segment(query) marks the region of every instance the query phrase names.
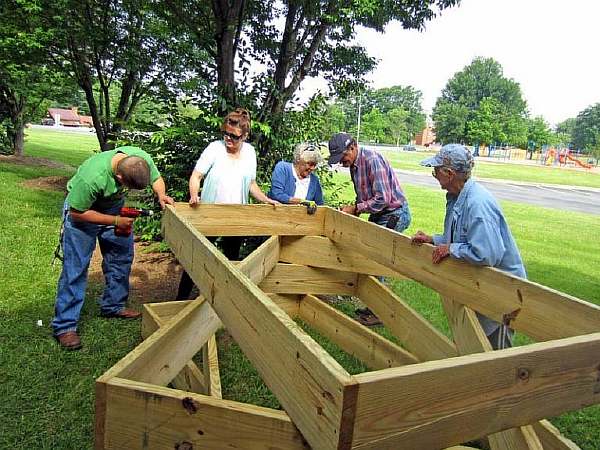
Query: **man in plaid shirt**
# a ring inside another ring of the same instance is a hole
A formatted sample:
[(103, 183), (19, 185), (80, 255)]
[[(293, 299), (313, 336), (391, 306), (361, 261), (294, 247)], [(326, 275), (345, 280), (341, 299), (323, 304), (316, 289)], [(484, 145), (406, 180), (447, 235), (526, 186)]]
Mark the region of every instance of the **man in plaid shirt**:
[[(369, 221), (401, 233), (410, 225), (411, 217), (408, 202), (402, 190), (396, 174), (386, 159), (380, 154), (374, 151), (359, 147), (355, 139), (347, 133), (337, 133), (332, 136), (329, 142), (329, 164), (341, 164), (350, 169), (351, 176), (356, 194), (356, 202), (352, 205), (344, 205), (341, 210), (349, 214), (358, 215), (369, 212)], [(359, 315), (359, 322), (368, 325), (375, 325), (381, 323), (377, 317), (367, 308), (357, 311)]]

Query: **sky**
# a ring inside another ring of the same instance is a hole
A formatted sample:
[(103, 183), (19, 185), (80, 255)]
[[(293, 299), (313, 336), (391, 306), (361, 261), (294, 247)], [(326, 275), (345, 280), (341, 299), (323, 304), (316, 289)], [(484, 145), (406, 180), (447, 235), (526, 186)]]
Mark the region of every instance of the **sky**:
[[(595, 0), (463, 0), (459, 6), (447, 9), (427, 24), (424, 31), (404, 30), (398, 22), (388, 25), (383, 34), (367, 30), (359, 30), (355, 40), (366, 47), (369, 54), (379, 60), (378, 67), (367, 77), (374, 89), (398, 85), (411, 85), (423, 92), (423, 108), (429, 113), (447, 82), (456, 72), (460, 71), (477, 56), (492, 57), (502, 65), (505, 76), (519, 83), (531, 116), (542, 115), (551, 126), (570, 117), (575, 117), (581, 110), (600, 101), (600, 59), (597, 52), (600, 41), (600, 2)], [(304, 93), (310, 93), (323, 84), (315, 79), (306, 83)]]

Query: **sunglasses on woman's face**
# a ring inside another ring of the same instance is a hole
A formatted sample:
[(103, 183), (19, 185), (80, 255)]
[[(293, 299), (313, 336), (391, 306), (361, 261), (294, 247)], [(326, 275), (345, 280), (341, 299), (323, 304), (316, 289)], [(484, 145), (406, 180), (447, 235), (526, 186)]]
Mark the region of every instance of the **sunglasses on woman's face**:
[(239, 141), (243, 136), (244, 135), (238, 135), (228, 132), (223, 132), (224, 137), (228, 138), (235, 142)]

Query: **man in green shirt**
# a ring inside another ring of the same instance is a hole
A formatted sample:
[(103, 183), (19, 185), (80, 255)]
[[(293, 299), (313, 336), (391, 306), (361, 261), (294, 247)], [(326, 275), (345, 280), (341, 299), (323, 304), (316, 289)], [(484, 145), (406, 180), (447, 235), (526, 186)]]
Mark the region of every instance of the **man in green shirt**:
[(133, 224), (134, 218), (118, 216), (124, 202), (127, 189), (142, 189), (151, 184), (162, 208), (167, 204), (173, 204), (173, 199), (166, 195), (165, 184), (149, 154), (136, 147), (126, 146), (94, 155), (84, 162), (67, 185), (68, 192), (63, 211), (63, 229), (61, 240), (64, 255), (62, 271), (59, 280), (55, 308), (55, 316), (52, 322), (54, 337), (64, 349), (75, 350), (81, 348), (81, 341), (77, 332), (77, 325), (84, 300), (87, 281), (87, 272), (92, 254), (98, 241), (103, 258), (102, 267), (106, 285), (100, 302), (101, 316), (127, 319), (138, 318), (140, 313), (125, 307), (129, 292), (129, 277), (133, 256), (133, 234), (115, 235), (115, 229), (129, 230)]

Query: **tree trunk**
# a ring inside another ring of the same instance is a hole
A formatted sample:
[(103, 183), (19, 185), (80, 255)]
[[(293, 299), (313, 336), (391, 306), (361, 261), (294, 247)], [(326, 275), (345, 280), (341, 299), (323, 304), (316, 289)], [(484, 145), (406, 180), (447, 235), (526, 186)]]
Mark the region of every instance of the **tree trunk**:
[(220, 103), (219, 108), (223, 114), (231, 106), (236, 105), (237, 99), (235, 81), (235, 58), (239, 43), (241, 28), (243, 23), (243, 19), (245, 0), (212, 0), (212, 8), (215, 19), (215, 41), (217, 49), (216, 57), (218, 90), (224, 101)]
[(24, 155), (24, 134), (25, 124), (23, 120), (23, 116), (21, 115), (20, 119), (17, 119), (16, 123), (12, 123), (14, 128), (11, 139), (15, 156), (20, 157)]

